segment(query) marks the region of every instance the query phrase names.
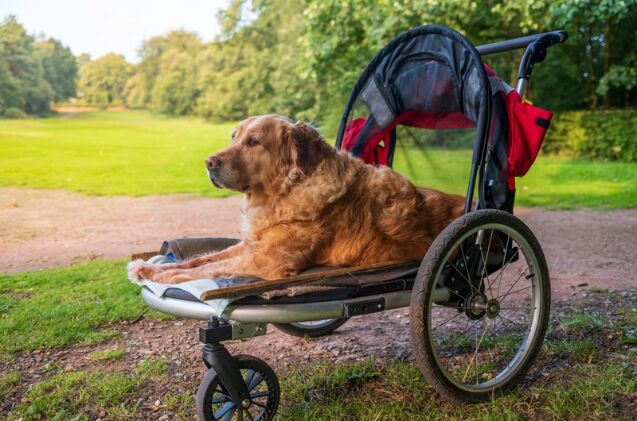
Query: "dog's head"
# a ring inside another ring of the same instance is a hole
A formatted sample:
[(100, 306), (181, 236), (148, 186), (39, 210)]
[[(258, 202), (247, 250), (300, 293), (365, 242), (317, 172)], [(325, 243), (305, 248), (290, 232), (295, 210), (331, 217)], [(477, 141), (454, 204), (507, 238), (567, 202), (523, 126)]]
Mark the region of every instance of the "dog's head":
[(286, 117), (269, 115), (248, 118), (240, 123), (232, 133), (231, 146), (207, 158), (206, 165), (212, 183), (217, 187), (243, 192), (276, 194), (285, 186), (293, 185), (311, 174), (321, 161), (334, 151), (322, 138), (314, 128), (300, 121), (295, 123)]

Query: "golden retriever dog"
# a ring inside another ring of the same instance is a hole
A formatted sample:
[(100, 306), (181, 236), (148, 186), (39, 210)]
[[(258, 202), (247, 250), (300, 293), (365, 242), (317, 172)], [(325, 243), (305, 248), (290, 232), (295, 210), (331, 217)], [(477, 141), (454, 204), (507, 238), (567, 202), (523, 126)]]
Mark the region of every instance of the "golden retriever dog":
[(205, 159), (210, 179), (216, 187), (234, 190), (244, 194), (244, 225), (242, 242), (220, 252), (194, 258), (178, 264), (154, 265), (139, 261), (129, 264), (129, 277), (134, 280), (148, 279), (161, 283), (177, 283), (195, 279), (209, 279), (222, 276), (254, 276), (268, 280), (289, 277), (316, 265), (339, 266), (361, 266), (384, 263), (420, 261), (435, 238), (446, 226), (463, 213), (464, 199), (460, 196), (447, 194), (431, 189), (418, 189), (404, 177), (388, 167), (373, 167), (344, 151), (339, 151), (329, 145), (314, 128), (302, 122), (294, 122), (285, 117), (268, 115), (248, 118), (235, 128), (230, 147)]

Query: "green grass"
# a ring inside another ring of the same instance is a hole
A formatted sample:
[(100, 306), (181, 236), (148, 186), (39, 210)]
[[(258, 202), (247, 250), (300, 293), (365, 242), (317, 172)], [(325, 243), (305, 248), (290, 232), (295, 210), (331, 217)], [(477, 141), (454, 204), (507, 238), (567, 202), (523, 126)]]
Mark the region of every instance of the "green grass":
[(107, 361), (120, 359), (124, 356), (125, 352), (122, 348), (114, 348), (112, 349), (92, 352), (89, 356), (91, 361)]
[(101, 370), (66, 372), (55, 375), (33, 386), (28, 392), (24, 403), (19, 404), (9, 415), (9, 420), (65, 420), (74, 419), (85, 420), (103, 418), (105, 414), (109, 414), (109, 419), (129, 419), (137, 415), (137, 408), (132, 405), (121, 405), (127, 397), (132, 397), (134, 392), (146, 381), (155, 380), (165, 372), (168, 362), (161, 360), (143, 361), (133, 373), (113, 372)]
[(192, 419), (193, 408), (195, 408), (195, 395), (191, 392), (182, 392), (184, 393), (170, 394), (166, 395), (162, 404), (162, 408), (172, 412), (175, 414), (175, 419), (180, 420), (188, 420)]
[[(225, 196), (230, 192), (213, 188), (205, 176), (203, 161), (206, 156), (225, 147), (233, 124), (211, 124), (195, 118), (160, 118), (143, 111), (103, 112), (78, 113), (74, 118), (59, 117), (46, 119), (0, 120), (0, 186), (19, 186), (41, 188), (61, 188), (93, 195), (124, 195), (135, 196), (174, 193), (189, 193), (208, 196)], [(517, 203), (529, 206), (543, 206), (551, 208), (574, 208), (578, 207), (609, 208), (637, 207), (637, 164), (581, 161), (541, 155), (529, 173), (518, 181)], [(419, 185), (439, 188), (443, 190), (465, 194), (472, 153), (466, 150), (435, 150), (397, 149), (396, 154), (396, 168)]]
[(298, 371), (286, 377), (282, 385), (282, 391), (285, 401), (279, 413), (281, 419), (310, 420), (355, 419), (412, 419), (416, 420), (439, 419), (503, 420), (510, 419), (544, 419), (553, 417), (557, 419), (610, 419), (623, 413), (625, 417), (628, 411), (619, 409), (616, 401), (630, 402), (630, 395), (637, 384), (637, 379), (632, 377), (630, 369), (613, 363), (605, 363), (594, 365), (584, 364), (578, 365), (571, 370), (572, 377), (558, 381), (546, 381), (485, 403), (469, 406), (457, 405), (441, 400), (423, 378), (414, 364), (391, 363), (380, 370), (368, 362), (346, 366), (335, 366), (322, 363), (312, 370)]
[(152, 377), (156, 378), (165, 376), (168, 368), (168, 361), (158, 358), (153, 359), (145, 360), (140, 361), (136, 369), (137, 374), (146, 377)]
[[(392, 419), (427, 420), (450, 419), (493, 420), (544, 419), (613, 419), (630, 417), (631, 398), (637, 385), (637, 380), (631, 373), (631, 367), (604, 360), (598, 364), (574, 363), (565, 374), (561, 369), (529, 386), (484, 403), (466, 406), (451, 403), (440, 398), (426, 382), (415, 364), (392, 362), (379, 368), (372, 359), (348, 365), (319, 362), (311, 368), (297, 369), (280, 378), (282, 398), (277, 420)], [(161, 371), (143, 370), (139, 367), (132, 373), (91, 370), (57, 374), (33, 386), (28, 392), (25, 399), (9, 415), (9, 419), (94, 419), (98, 414), (105, 419), (127, 419), (144, 417), (133, 403), (138, 397), (147, 398), (147, 392), (143, 384), (166, 381)], [(185, 420), (193, 419), (195, 404), (192, 391), (164, 395), (160, 407), (174, 413), (174, 419)]]
[[(540, 206), (557, 209), (571, 209), (579, 207), (586, 207), (604, 209), (637, 207), (637, 167), (634, 163), (598, 162), (576, 160), (560, 157), (540, 155), (534, 165), (524, 177), (516, 179), (516, 204), (528, 206)], [(410, 150), (404, 151), (396, 150), (395, 168), (420, 186), (431, 186), (447, 191), (466, 194), (472, 152), (465, 150), (430, 150), (425, 153), (419, 150)]]
[(56, 347), (79, 341), (93, 343), (116, 337), (119, 332), (109, 325), (122, 320), (135, 318), (146, 308), (139, 295), (139, 287), (126, 280), (125, 261), (96, 261), (67, 267), (12, 275), (0, 274), (0, 347), (0, 355), (26, 350)]
[(119, 405), (133, 390), (142, 381), (142, 377), (127, 375), (123, 373), (112, 373), (104, 371), (79, 371), (77, 372), (61, 373), (35, 385), (27, 392), (26, 402), (19, 405), (9, 415), (9, 420), (23, 419), (28, 420), (66, 420), (73, 419), (84, 420), (95, 419), (100, 410), (109, 412), (113, 418), (119, 418), (121, 409)]
[(568, 333), (589, 334), (600, 330), (609, 326), (601, 317), (585, 312), (580, 312), (563, 318), (561, 321)]
[[(168, 365), (167, 361), (159, 359), (142, 360), (133, 373), (99, 370), (64, 372), (53, 376), (36, 384), (27, 392), (25, 401), (19, 405), (9, 415), (9, 420), (85, 420), (102, 418), (108, 413), (108, 419), (129, 419), (139, 415), (134, 405), (121, 405), (125, 400), (133, 396), (145, 382), (152, 381), (165, 380), (165, 376)], [(172, 399), (171, 403), (177, 405), (178, 399)]]
[(0, 374), (0, 399), (5, 398), (3, 397), (8, 396), (13, 392), (15, 388), (22, 378), (22, 374), (16, 371), (12, 371), (5, 374)]
[(42, 188), (62, 188), (93, 195), (126, 195), (135, 196), (172, 193), (191, 193), (225, 197), (229, 192), (213, 188), (205, 175), (204, 158), (227, 145), (233, 124), (209, 124), (194, 118), (171, 119), (154, 117), (144, 111), (77, 113), (73, 119), (60, 117), (44, 119), (12, 120), (0, 120), (0, 185)]
[(569, 357), (576, 361), (585, 361), (595, 353), (595, 349), (593, 344), (590, 340), (586, 339), (577, 340), (561, 339), (547, 346), (549, 350), (563, 357)]

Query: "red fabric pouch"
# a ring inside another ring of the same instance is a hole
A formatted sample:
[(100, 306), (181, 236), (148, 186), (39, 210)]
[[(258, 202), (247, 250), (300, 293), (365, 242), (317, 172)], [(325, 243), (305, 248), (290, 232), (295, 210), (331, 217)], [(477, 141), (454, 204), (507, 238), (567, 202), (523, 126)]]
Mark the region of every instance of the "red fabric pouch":
[(526, 174), (535, 160), (540, 150), (541, 145), (554, 113), (531, 105), (527, 103), (522, 102), (516, 91), (511, 91), (507, 97), (507, 110), (509, 122), (509, 146), (507, 162), (509, 175), (512, 177), (520, 177)]

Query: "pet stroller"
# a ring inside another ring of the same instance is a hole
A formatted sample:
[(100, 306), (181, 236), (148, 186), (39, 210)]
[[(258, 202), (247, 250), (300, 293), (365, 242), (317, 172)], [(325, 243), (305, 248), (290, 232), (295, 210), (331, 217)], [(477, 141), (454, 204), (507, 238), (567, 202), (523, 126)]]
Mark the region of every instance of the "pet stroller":
[[(512, 215), (515, 194), (514, 177), (523, 175), (534, 161), (552, 114), (520, 101), (535, 64), (544, 61), (549, 46), (566, 41), (565, 31), (556, 31), (476, 47), (456, 31), (443, 26), (422, 26), (406, 31), (385, 46), (367, 66), (354, 87), (341, 119), (336, 145), (375, 165), (392, 165), (398, 137), (403, 138), (413, 128), (441, 131), (451, 128), (474, 128), (473, 147), (464, 215), (453, 222), (438, 236), (420, 263), (349, 268), (313, 268), (296, 276), (275, 281), (243, 278), (202, 279), (169, 286), (143, 281), (142, 298), (151, 308), (178, 316), (209, 321), (198, 330), (208, 371), (200, 384), (196, 399), (198, 415), (204, 420), (229, 419), (270, 420), (277, 410), (280, 394), (277, 376), (266, 363), (253, 356), (231, 356), (221, 342), (265, 334), (267, 322), (287, 333), (300, 336), (319, 336), (332, 332), (352, 317), (409, 306), (411, 337), (416, 361), (426, 379), (442, 395), (456, 402), (479, 402), (510, 390), (522, 379), (541, 348), (549, 317), (550, 287), (547, 264), (538, 241), (526, 225)], [(165, 242), (159, 254), (149, 259), (153, 264), (179, 261), (198, 254), (225, 248), (237, 242), (231, 239), (184, 239)], [(480, 56), (525, 48), (519, 69), (517, 90), (510, 88), (484, 65)], [(306, 293), (286, 293), (301, 285), (323, 286)]]

